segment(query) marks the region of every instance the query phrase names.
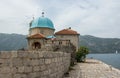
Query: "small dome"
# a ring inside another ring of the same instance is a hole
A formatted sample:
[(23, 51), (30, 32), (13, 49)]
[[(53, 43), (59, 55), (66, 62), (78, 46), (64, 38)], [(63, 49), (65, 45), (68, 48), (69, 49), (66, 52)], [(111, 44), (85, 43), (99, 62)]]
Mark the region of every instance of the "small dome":
[(31, 23), (31, 28), (35, 28), (38, 27), (43, 28), (47, 28), (54, 29), (54, 26), (51, 20), (45, 17), (40, 17), (36, 19), (34, 19)]

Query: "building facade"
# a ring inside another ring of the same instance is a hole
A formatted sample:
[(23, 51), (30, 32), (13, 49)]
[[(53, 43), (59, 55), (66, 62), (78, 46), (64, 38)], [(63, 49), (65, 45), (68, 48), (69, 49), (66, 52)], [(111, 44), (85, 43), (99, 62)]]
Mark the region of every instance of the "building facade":
[(66, 29), (64, 29), (55, 33), (54, 34), (55, 30), (54, 25), (52, 21), (49, 18), (45, 17), (44, 16), (44, 12), (42, 12), (42, 16), (32, 20), (30, 23), (29, 34), (27, 38), (28, 42), (28, 50), (44, 50), (42, 49), (46, 50), (44, 49), (49, 50), (53, 50), (53, 47), (58, 46), (67, 46), (71, 44), (72, 44), (76, 47), (76, 51), (78, 49), (79, 45), (79, 33), (78, 33), (70, 28)]
[(62, 40), (70, 40), (70, 41), (76, 48), (77, 51), (79, 47), (79, 33), (77, 33), (77, 32), (73, 30), (69, 27), (68, 29), (64, 29), (59, 31), (55, 33), (56, 38)]

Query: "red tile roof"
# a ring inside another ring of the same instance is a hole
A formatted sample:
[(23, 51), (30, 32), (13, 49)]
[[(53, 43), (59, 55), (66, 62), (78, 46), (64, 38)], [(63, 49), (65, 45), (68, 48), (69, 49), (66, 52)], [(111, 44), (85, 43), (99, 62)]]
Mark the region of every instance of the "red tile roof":
[(78, 35), (80, 33), (76, 33), (78, 32), (71, 29), (64, 29), (55, 33), (57, 35)]
[(40, 34), (36, 34), (26, 37), (29, 38), (36, 38), (40, 39), (41, 38), (45, 38), (45, 36), (43, 34), (39, 33)]

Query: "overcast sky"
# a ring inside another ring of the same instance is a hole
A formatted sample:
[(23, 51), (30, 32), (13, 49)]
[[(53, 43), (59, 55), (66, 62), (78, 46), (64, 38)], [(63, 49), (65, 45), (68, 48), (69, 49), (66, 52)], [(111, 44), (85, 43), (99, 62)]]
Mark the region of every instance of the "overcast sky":
[(79, 32), (82, 35), (91, 35), (99, 37), (108, 38), (120, 38), (120, 0), (0, 0), (0, 33), (9, 33), (26, 34), (24, 35), (28, 34), (29, 24), (29, 23), (32, 19), (32, 17), (39, 17), (41, 16), (41, 12), (44, 11), (45, 13), (45, 17), (46, 17), (50, 18), (53, 22), (56, 29), (56, 31), (70, 27), (75, 30)]

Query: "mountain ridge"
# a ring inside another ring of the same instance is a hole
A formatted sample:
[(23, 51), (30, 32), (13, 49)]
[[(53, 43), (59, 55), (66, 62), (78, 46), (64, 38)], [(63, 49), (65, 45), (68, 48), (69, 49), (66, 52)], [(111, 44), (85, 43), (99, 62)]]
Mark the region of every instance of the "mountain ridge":
[[(102, 38), (89, 35), (81, 35), (80, 38), (80, 46), (85, 46), (89, 48), (91, 54), (92, 53), (115, 53), (116, 49), (119, 53), (120, 51), (120, 39), (118, 38)], [(27, 48), (27, 41), (26, 37), (27, 37), (26, 35), (16, 34), (12, 34), (0, 33), (0, 51), (7, 51), (16, 50), (24, 48)]]
[(118, 38), (102, 38), (96, 37), (89, 35), (90, 36), (86, 35), (85, 36), (81, 36), (80, 41), (80, 45), (83, 46), (87, 46), (90, 50), (91, 53), (113, 53), (117, 50), (119, 53), (120, 51), (120, 39)]

